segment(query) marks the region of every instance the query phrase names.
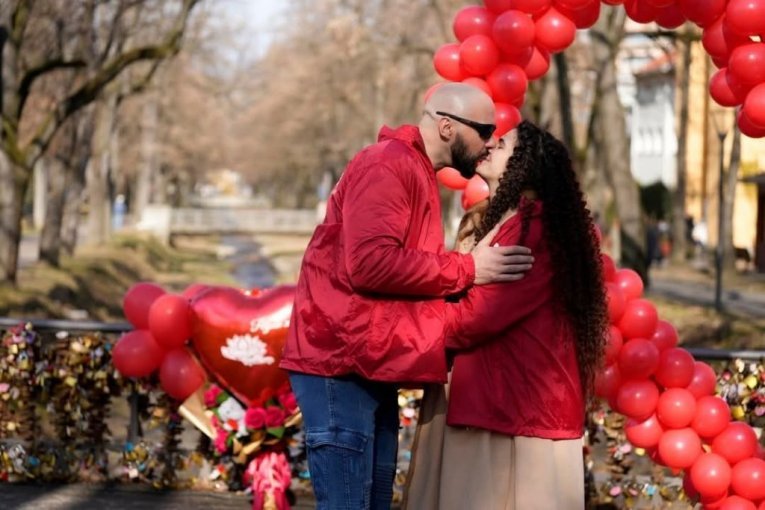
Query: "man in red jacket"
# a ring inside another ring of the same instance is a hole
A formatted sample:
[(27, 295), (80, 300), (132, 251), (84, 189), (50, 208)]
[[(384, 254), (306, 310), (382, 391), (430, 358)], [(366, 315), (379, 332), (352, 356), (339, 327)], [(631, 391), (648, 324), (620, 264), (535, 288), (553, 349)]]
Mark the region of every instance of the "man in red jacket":
[(362, 150), (352, 159), (329, 199), (325, 221), (317, 227), (303, 259), (287, 342), (280, 367), (290, 371), (290, 380), (303, 414), (310, 472), (319, 510), (389, 509), (396, 466), (398, 423), (397, 386), (402, 383), (445, 382), (447, 372), (442, 325), (446, 296), (460, 293), (471, 286), (520, 279), (533, 261), (525, 247), (477, 247), (470, 255), (445, 251), (436, 171), (449, 165), (471, 178), (479, 161), (489, 156), (496, 143), (493, 100), (474, 87), (456, 83), (442, 85), (430, 96), (418, 126), (406, 125), (394, 130), (383, 126), (377, 143)]

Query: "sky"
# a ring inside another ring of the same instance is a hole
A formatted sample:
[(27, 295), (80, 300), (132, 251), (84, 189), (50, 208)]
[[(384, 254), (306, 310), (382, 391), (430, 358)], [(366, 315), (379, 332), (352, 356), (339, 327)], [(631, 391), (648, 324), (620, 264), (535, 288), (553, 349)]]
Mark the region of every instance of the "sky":
[(263, 55), (272, 39), (285, 11), (290, 3), (285, 0), (213, 0), (216, 9), (221, 8), (226, 15), (243, 27), (241, 43), (247, 50), (250, 55), (257, 57)]

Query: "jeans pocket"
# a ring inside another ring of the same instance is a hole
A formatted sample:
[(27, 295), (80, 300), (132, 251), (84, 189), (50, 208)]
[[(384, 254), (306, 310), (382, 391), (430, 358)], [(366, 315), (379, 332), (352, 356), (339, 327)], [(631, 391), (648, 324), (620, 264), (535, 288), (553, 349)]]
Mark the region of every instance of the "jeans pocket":
[(316, 498), (321, 507), (354, 510), (367, 507), (372, 475), (372, 468), (366, 454), (368, 437), (355, 431), (340, 429), (306, 430), (306, 444), (308, 451), (309, 470)]

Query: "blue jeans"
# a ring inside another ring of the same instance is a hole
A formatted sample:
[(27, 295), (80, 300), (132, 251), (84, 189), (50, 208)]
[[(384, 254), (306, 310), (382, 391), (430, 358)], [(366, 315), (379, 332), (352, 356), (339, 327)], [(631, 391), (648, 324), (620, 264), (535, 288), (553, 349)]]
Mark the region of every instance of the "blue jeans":
[(389, 510), (391, 505), (396, 465), (399, 420), (398, 415), (397, 388), (392, 384), (369, 381), (356, 376), (326, 377), (290, 372), (289, 379), (302, 412), (305, 429), (309, 469), (317, 503), (317, 510)]

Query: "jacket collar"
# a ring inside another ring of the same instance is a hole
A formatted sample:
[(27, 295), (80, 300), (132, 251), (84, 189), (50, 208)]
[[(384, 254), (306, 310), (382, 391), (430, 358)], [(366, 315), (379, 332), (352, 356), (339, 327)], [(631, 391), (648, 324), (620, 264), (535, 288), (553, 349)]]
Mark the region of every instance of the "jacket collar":
[(424, 141), (418, 127), (414, 125), (403, 125), (397, 128), (393, 128), (386, 126), (382, 127), (378, 135), (378, 142), (391, 139), (399, 140), (413, 147), (420, 152), (427, 158), (427, 154), (425, 148)]

